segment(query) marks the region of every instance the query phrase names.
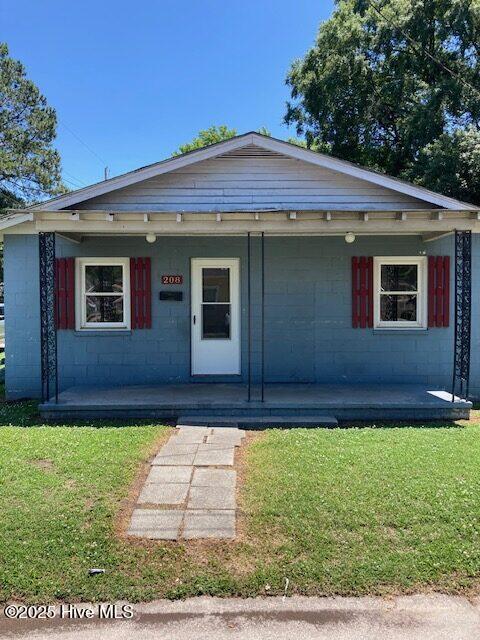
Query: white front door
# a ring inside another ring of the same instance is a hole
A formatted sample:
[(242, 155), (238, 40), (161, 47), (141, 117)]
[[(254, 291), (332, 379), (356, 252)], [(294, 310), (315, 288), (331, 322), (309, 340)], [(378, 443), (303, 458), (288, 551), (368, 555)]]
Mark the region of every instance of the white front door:
[(192, 375), (225, 374), (240, 374), (240, 301), (239, 278), (239, 258), (225, 259), (212, 259), (194, 258), (192, 262), (192, 280), (191, 284), (192, 308)]

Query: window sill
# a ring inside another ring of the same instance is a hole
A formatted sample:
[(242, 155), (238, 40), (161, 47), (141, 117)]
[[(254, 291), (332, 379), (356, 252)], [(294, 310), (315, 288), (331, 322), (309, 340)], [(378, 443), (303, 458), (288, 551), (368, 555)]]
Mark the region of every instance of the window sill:
[(132, 331), (129, 329), (83, 329), (79, 330), (74, 330), (74, 336), (86, 336), (91, 337), (108, 335), (109, 336), (119, 336), (131, 335)]
[(409, 334), (414, 333), (425, 334), (428, 332), (428, 328), (424, 327), (416, 327), (408, 328), (404, 327), (400, 328), (390, 327), (379, 327), (373, 329), (373, 333), (378, 334), (383, 334), (383, 333), (391, 335), (394, 334), (405, 334), (405, 333)]

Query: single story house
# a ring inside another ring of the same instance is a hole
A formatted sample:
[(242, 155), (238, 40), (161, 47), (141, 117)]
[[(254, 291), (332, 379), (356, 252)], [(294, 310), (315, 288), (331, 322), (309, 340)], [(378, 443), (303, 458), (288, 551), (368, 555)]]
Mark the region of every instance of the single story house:
[(253, 132), (159, 162), (21, 210), (8, 211), (0, 220), (4, 249), (6, 332), (6, 398), (41, 398), (41, 410), (47, 418), (78, 416), (155, 416), (159, 417), (246, 416), (278, 420), (301, 416), (308, 422), (324, 416), (344, 419), (451, 418), (468, 415), (471, 397), (480, 396), (480, 262), (471, 259), (479, 253), (480, 208), (420, 187), (295, 145)]

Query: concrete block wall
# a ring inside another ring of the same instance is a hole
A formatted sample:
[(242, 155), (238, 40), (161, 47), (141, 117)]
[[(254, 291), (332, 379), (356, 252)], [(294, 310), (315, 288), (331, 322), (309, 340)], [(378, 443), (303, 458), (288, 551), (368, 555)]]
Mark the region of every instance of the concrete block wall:
[(41, 393), (40, 368), (40, 322), (38, 252), (38, 237), (29, 235), (7, 235), (4, 239), (4, 281), (5, 325), (5, 382), (7, 398), (39, 397)]
[[(358, 237), (354, 244), (347, 245), (341, 237), (267, 237), (265, 241), (265, 367), (267, 382), (359, 382), (418, 383), (450, 388), (453, 352), (453, 291), (450, 327), (420, 331), (377, 331), (370, 329), (353, 329), (351, 325), (351, 255), (413, 256), (422, 254), (453, 255), (453, 240), (451, 236), (432, 243), (424, 243), (416, 236), (378, 237)], [(140, 384), (194, 382), (190, 375), (190, 259), (194, 257), (241, 257), (242, 380), (246, 380), (248, 325), (246, 256), (248, 243), (245, 237), (163, 237), (151, 246), (142, 238), (107, 238), (86, 238), (80, 245), (57, 238), (57, 256), (150, 256), (152, 260), (152, 329), (119, 333), (60, 331), (58, 335), (59, 382), (62, 389), (75, 385)], [(26, 235), (6, 235), (5, 240), (6, 379), (8, 398), (38, 397), (40, 393), (40, 332), (38, 278), (38, 237)], [(252, 240), (252, 370), (255, 380), (259, 380), (261, 348), (261, 312), (260, 239), (255, 236)], [(477, 355), (480, 345), (478, 293), (480, 266), (480, 240), (473, 236), (472, 392), (480, 397), (480, 363)], [(185, 296), (181, 302), (159, 301), (159, 291), (166, 288), (183, 290)], [(183, 274), (185, 283), (180, 287), (162, 287), (160, 277), (164, 273)], [(219, 377), (211, 381), (238, 381), (238, 376)]]
[(399, 236), (395, 238), (363, 236), (348, 246), (342, 238), (271, 238), (267, 239), (266, 301), (267, 351), (266, 371), (269, 380), (280, 382), (284, 376), (295, 382), (358, 382), (425, 383), (445, 386), (451, 374), (453, 335), (453, 321), (449, 328), (399, 331), (352, 328), (351, 313), (351, 256), (417, 256), (426, 251), (435, 255), (450, 255), (453, 248), (452, 238), (426, 244), (415, 236)]

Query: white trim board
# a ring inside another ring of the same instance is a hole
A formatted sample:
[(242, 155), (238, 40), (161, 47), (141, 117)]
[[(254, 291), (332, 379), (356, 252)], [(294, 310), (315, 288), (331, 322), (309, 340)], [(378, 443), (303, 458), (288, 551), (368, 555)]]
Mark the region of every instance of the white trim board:
[(290, 143), (256, 133), (250, 132), (222, 142), (150, 165), (58, 197), (31, 207), (32, 210), (47, 210), (54, 211), (66, 208), (109, 192), (206, 160), (211, 159), (229, 152), (251, 145), (295, 159), (357, 178), (447, 209), (460, 210), (470, 210), (479, 208), (389, 176), (361, 167), (352, 163), (306, 149)]
[[(7, 218), (0, 218), (0, 236), (14, 234), (36, 234), (40, 232), (54, 232), (79, 236), (94, 235), (122, 236), (127, 235), (145, 235), (152, 232), (158, 235), (208, 235), (221, 236), (235, 234), (242, 235), (248, 232), (287, 235), (342, 235), (349, 231), (362, 235), (423, 235), (428, 240), (459, 230), (470, 230), (474, 233), (480, 233), (480, 221), (474, 211), (446, 211), (440, 218), (430, 210), (405, 212), (401, 215), (394, 211), (368, 213), (368, 220), (364, 219), (361, 212), (295, 211), (296, 219), (291, 219), (287, 212), (222, 212), (220, 222), (216, 213), (183, 213), (179, 223), (176, 212), (157, 212), (140, 215), (135, 212), (115, 213), (113, 221), (107, 221), (103, 211), (37, 211), (27, 213), (30, 217), (26, 223), (23, 210)], [(18, 224), (13, 224), (14, 218)]]
[(0, 218), (0, 229), (2, 230), (22, 224), (34, 221), (34, 212), (24, 212), (18, 213), (12, 212), (7, 215)]

